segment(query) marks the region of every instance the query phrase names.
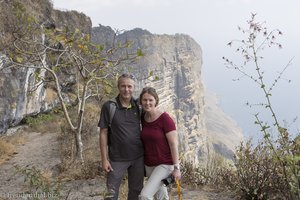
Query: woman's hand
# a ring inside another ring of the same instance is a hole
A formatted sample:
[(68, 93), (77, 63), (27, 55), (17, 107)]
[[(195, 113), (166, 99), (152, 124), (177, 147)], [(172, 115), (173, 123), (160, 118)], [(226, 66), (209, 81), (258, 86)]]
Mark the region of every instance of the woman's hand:
[(181, 173), (179, 169), (174, 169), (172, 173), (173, 178), (174, 176), (175, 181), (178, 180), (182, 179), (181, 178)]

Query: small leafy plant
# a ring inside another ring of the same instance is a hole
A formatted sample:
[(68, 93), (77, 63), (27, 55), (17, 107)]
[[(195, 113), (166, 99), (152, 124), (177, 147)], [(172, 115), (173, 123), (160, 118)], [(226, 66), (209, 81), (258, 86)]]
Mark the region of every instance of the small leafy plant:
[(264, 121), (259, 113), (255, 114), (255, 124), (258, 125), (263, 136), (263, 141), (254, 148), (250, 142), (245, 144), (241, 144), (238, 149), (235, 161), (236, 170), (236, 188), (243, 199), (286, 199), (293, 200), (300, 199), (300, 141), (299, 132), (295, 134), (290, 134), (290, 130), (279, 119), (279, 115), (272, 103), (273, 90), (280, 80), (283, 80), (283, 75), (286, 70), (291, 64), (291, 60), (273, 80), (270, 84), (266, 77), (266, 71), (262, 64), (263, 57), (262, 53), (266, 48), (277, 47), (281, 50), (282, 46), (276, 39), (283, 34), (277, 29), (269, 31), (265, 25), (265, 22), (261, 23), (256, 21), (256, 14), (252, 14), (251, 18), (248, 22), (248, 29), (238, 28), (242, 33), (247, 35), (246, 39), (232, 41), (227, 44), (232, 47), (237, 45), (236, 52), (241, 53), (243, 60), (242, 64), (238, 65), (226, 57), (222, 57), (227, 67), (236, 70), (242, 75), (241, 78), (247, 78), (251, 80), (259, 87), (262, 92), (263, 102), (256, 104), (247, 103), (251, 108), (255, 105), (267, 112), (272, 120), (271, 123)]
[(37, 199), (58, 200), (60, 197), (60, 181), (52, 179), (46, 173), (41, 170), (37, 169), (36, 167), (28, 168), (23, 168), (19, 166), (15, 166), (16, 172), (16, 173), (20, 174), (24, 176), (24, 181), (28, 187), (28, 191), (26, 192), (25, 192), (24, 196), (28, 197), (28, 199), (39, 200)]

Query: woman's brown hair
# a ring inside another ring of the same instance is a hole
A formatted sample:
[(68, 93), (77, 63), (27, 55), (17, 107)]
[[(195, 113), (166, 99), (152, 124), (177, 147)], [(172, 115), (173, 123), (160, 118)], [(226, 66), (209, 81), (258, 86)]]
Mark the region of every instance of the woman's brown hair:
[(155, 106), (157, 106), (159, 102), (159, 98), (157, 93), (155, 89), (152, 87), (144, 87), (142, 91), (139, 98), (140, 104), (142, 103), (142, 96), (146, 93), (150, 94), (151, 95), (155, 98), (156, 102)]

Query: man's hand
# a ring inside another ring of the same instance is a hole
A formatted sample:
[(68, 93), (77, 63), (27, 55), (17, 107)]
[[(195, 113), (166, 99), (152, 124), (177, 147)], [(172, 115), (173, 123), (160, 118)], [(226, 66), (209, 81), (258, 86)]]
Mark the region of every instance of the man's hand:
[(103, 161), (102, 162), (102, 169), (107, 172), (113, 171), (113, 169), (109, 161), (107, 160)]

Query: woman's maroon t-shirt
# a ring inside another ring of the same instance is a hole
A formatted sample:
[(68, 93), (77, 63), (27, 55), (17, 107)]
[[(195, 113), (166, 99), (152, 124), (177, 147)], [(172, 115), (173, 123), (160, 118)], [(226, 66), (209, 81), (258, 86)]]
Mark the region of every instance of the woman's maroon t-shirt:
[(143, 118), (142, 121), (142, 129), (141, 138), (143, 142), (144, 146), (145, 160), (145, 164), (149, 166), (154, 166), (162, 164), (173, 164), (170, 148), (165, 134), (171, 131), (176, 130), (176, 127), (174, 122), (170, 116), (165, 112), (164, 111), (155, 121), (151, 122), (146, 122)]

